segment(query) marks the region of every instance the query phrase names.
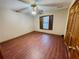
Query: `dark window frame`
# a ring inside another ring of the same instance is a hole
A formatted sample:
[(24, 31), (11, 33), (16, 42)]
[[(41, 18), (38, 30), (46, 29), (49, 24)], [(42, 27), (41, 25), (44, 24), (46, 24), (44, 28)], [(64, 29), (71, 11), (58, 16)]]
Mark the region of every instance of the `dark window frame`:
[[(45, 15), (45, 16), (41, 16), (40, 19), (40, 29), (47, 30), (53, 30), (53, 15)], [(43, 17), (47, 17), (46, 16), (49, 16), (49, 28), (48, 29), (44, 29), (43, 26)]]

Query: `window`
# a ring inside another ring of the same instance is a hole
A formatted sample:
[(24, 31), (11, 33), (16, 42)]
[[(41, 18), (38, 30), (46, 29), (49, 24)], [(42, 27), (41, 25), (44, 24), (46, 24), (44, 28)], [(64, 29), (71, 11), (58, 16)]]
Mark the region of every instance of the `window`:
[(45, 17), (43, 17), (43, 27), (44, 29), (48, 29), (49, 27), (49, 16)]
[(53, 25), (52, 27), (53, 23), (53, 15), (49, 15), (51, 16), (44, 16), (40, 17), (40, 29), (51, 30), (52, 30)]

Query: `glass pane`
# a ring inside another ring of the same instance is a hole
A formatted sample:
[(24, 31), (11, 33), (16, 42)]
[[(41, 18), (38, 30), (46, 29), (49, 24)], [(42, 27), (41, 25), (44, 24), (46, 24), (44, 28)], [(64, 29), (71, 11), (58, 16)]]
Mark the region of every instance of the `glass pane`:
[(49, 16), (45, 16), (47, 17), (43, 17), (43, 29), (48, 29), (49, 27)]

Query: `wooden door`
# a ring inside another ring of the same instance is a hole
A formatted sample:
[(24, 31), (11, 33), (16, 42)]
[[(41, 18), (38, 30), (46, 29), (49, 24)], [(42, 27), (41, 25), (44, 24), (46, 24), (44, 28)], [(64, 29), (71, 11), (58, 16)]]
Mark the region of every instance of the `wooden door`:
[(65, 35), (65, 40), (68, 46), (74, 47), (79, 46), (79, 0), (75, 2), (71, 8), (69, 12), (69, 16), (67, 28), (66, 37)]

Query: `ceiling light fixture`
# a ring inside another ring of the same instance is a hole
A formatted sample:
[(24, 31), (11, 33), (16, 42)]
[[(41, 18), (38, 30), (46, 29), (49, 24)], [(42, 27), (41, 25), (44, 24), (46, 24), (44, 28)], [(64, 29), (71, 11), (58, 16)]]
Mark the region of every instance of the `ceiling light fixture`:
[(36, 15), (36, 11), (32, 11), (32, 14), (35, 15)]
[(36, 6), (38, 5), (35, 4), (30, 5), (32, 6), (32, 14), (35, 15), (36, 15), (36, 8), (37, 10)]

